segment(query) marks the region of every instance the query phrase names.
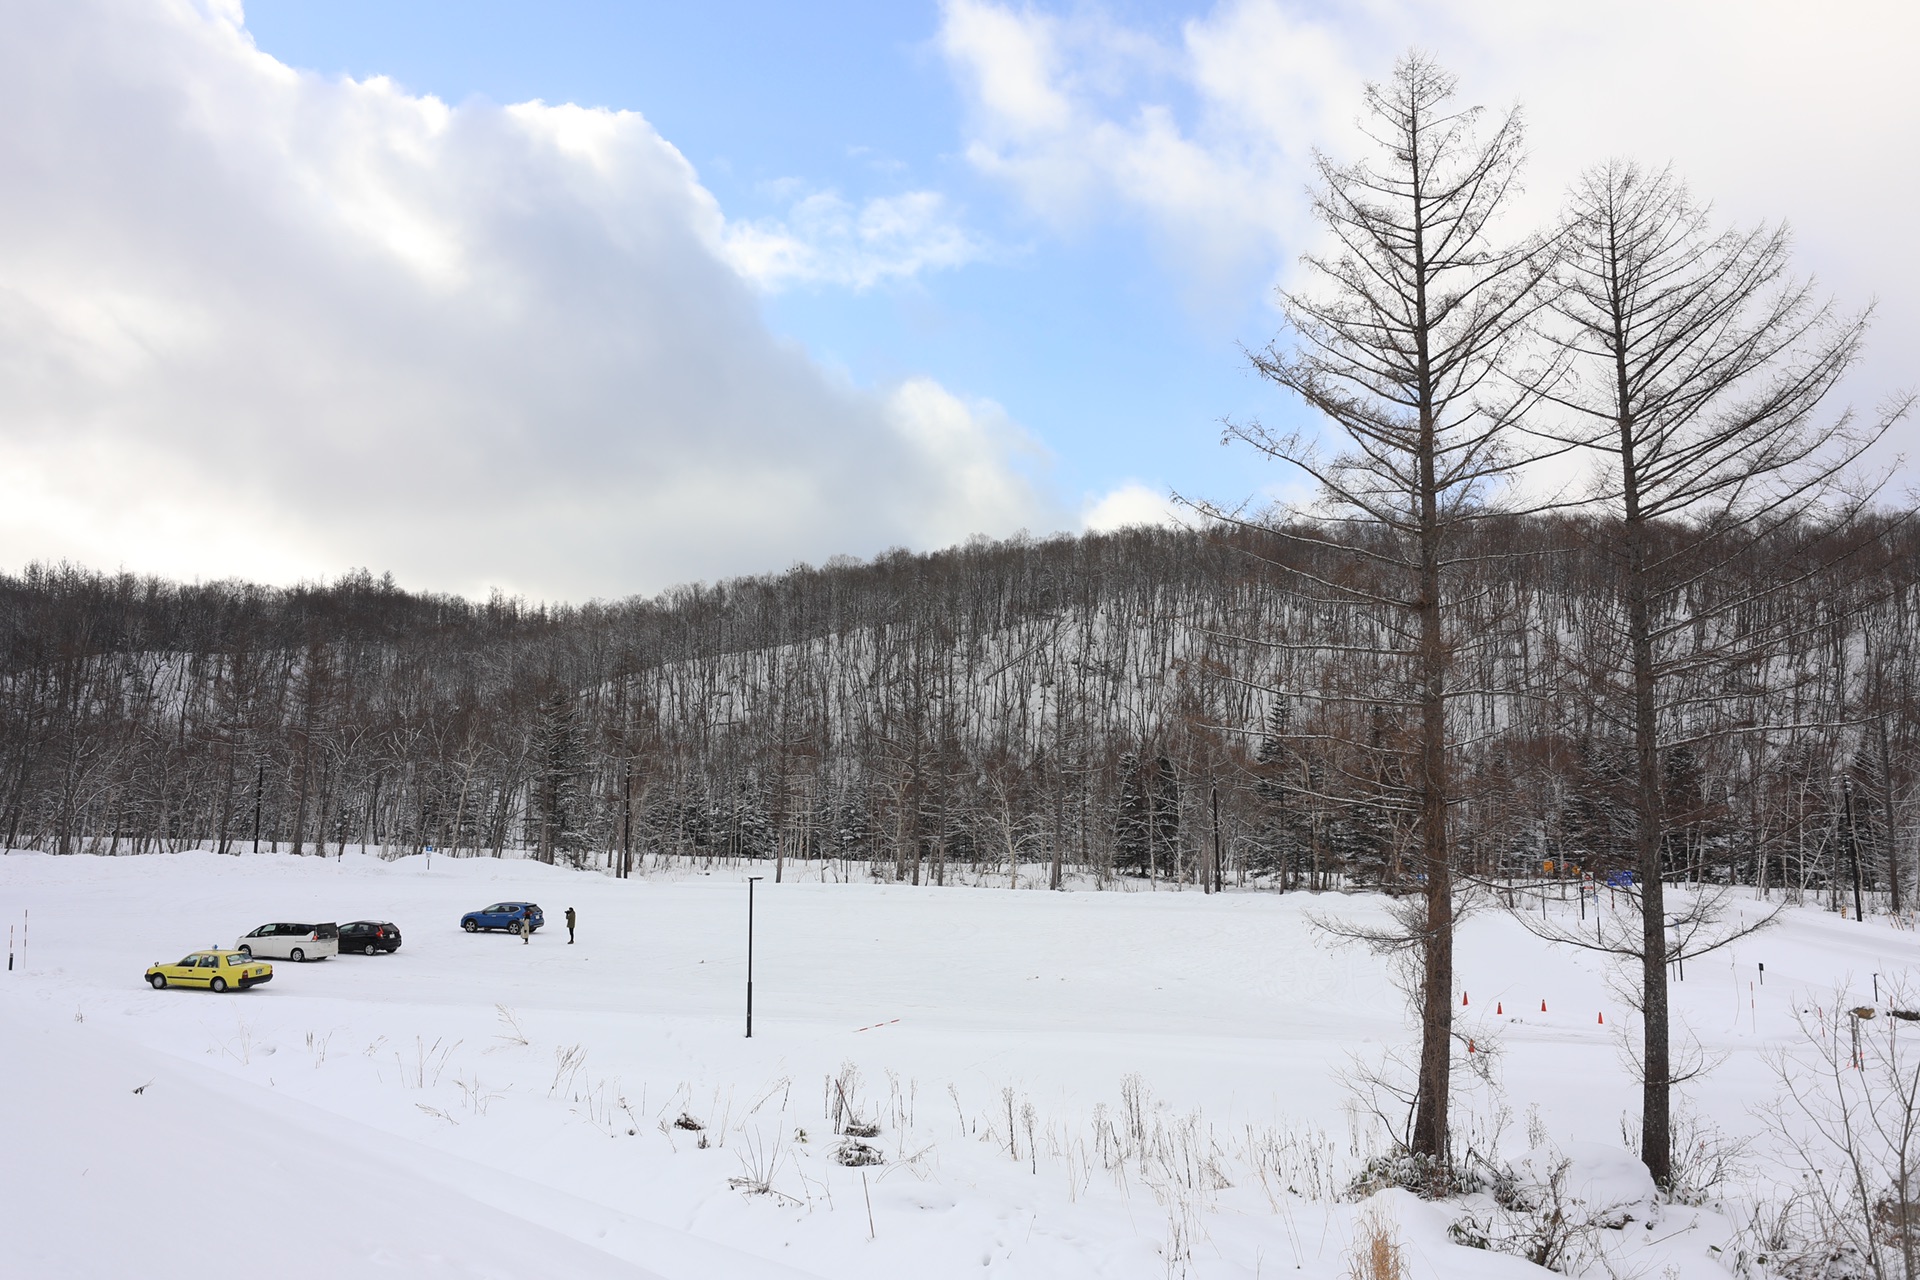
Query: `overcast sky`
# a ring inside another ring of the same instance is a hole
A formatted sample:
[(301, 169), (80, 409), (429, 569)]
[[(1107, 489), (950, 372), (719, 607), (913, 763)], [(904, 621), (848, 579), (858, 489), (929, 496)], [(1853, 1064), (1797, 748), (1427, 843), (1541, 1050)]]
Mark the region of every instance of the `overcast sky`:
[(416, 587), (583, 600), (905, 546), (1157, 518), (1170, 489), (1223, 501), (1287, 491), (1288, 479), (1217, 443), (1221, 417), (1296, 413), (1249, 375), (1239, 351), (1274, 336), (1272, 296), (1310, 237), (1303, 195), (1312, 147), (1349, 152), (1359, 88), (1416, 44), (1457, 71), (1466, 100), (1526, 107), (1532, 158), (1522, 216), (1547, 219), (1572, 175), (1609, 155), (1671, 165), (1727, 219), (1790, 221), (1801, 266), (1846, 306), (1879, 301), (1870, 353), (1846, 394), (1863, 407), (1918, 381), (1920, 242), (1911, 232), (1920, 108), (1906, 61), (1920, 28), (1910, 4), (1660, 3), (1084, 3), (618, 3), (582, 0), (173, 0), (11, 0), (0, 52), (0, 565), (55, 559), (192, 578), (323, 579), (362, 565)]

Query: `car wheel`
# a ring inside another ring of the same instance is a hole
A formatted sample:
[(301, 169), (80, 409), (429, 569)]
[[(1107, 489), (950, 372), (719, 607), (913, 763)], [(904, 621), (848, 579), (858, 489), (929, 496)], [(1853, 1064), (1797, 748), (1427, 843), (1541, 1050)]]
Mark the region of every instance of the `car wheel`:
[(300, 963), (305, 961), (305, 955), (303, 949), (295, 948), (291, 950), (289, 958), (296, 963)]
[(477, 931), (479, 927), (476, 921), (469, 919), (462, 922), (464, 930), (470, 933)]
[(212, 991), (216, 993), (223, 993), (227, 991), (228, 985), (224, 978), (216, 977), (211, 980), (210, 986)]
[(373, 942), (368, 942), (364, 948), (364, 954), (371, 957), (377, 953), (378, 948)]
[(156, 974), (150, 976), (148, 980), (154, 989), (163, 989), (168, 985), (166, 977), (162, 974)]
[(236, 949), (242, 954), (251, 959), (253, 954), (250, 945), (242, 945)]

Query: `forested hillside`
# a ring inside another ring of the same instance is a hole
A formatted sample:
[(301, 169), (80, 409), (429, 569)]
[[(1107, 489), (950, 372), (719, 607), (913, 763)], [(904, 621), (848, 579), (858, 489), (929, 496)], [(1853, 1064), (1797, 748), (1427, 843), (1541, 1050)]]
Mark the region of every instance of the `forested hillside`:
[[(184, 585), (41, 566), (1, 580), (0, 799), (5, 847), (124, 854), (197, 847), (329, 853), (349, 844), (491, 855), (524, 847), (539, 857), (633, 868), (644, 858), (834, 858), (844, 872), (939, 884), (957, 864), (1056, 884), (1063, 873), (1297, 886), (1406, 880), (1408, 696), (1388, 614), (1314, 583), (1352, 572), (1350, 550), (1225, 525), (1206, 533), (1152, 529), (884, 556), (577, 608), (411, 594), (362, 572), (326, 586)], [(1920, 748), (1914, 528), (1888, 517), (1836, 536), (1802, 526), (1736, 548), (1661, 624), (1663, 656), (1684, 679), (1661, 709), (1669, 856), (1674, 874), (1799, 889), (1829, 887), (1857, 853), (1868, 890), (1911, 893)], [(1600, 870), (1633, 862), (1622, 695), (1621, 609), (1613, 528), (1591, 520), (1517, 518), (1483, 523), (1460, 553), (1448, 723), (1463, 761), (1451, 800), (1463, 868), (1487, 876), (1536, 870), (1546, 860)]]

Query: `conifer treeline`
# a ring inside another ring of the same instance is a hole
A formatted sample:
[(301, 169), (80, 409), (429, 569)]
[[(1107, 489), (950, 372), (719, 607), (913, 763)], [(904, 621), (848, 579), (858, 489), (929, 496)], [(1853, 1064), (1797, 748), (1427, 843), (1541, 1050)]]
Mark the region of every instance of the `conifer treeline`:
[[(327, 586), (186, 585), (43, 566), (0, 581), (0, 841), (55, 853), (272, 848), (315, 854), (361, 845), (492, 854), (523, 846), (541, 857), (630, 868), (642, 858), (831, 858), (845, 870), (940, 884), (956, 866), (1056, 882), (1069, 870), (1206, 884), (1257, 878), (1281, 888), (1406, 881), (1406, 721), (1391, 653), (1361, 653), (1391, 623), (1348, 600), (1315, 599), (1285, 567), (1341, 573), (1341, 557), (1254, 530), (1137, 530), (1044, 541), (1015, 540), (678, 589), (652, 599), (561, 608), (414, 594), (360, 572)], [(1663, 728), (1673, 874), (1799, 889), (1833, 887), (1857, 857), (1867, 889), (1912, 895), (1920, 757), (1914, 529), (1889, 518), (1849, 532), (1850, 547), (1807, 527), (1740, 551), (1720, 576), (1734, 610), (1703, 596), (1680, 603), (1698, 619), (1673, 633), (1700, 675)], [(1469, 690), (1449, 710), (1465, 771), (1455, 799), (1462, 867), (1472, 875), (1536, 874), (1546, 860), (1601, 871), (1631, 864), (1630, 757), (1609, 695), (1622, 608), (1603, 522), (1537, 518), (1486, 522), (1476, 576), (1458, 588), (1476, 624), (1455, 658)], [(1769, 576), (1788, 585), (1756, 596), (1749, 588)]]

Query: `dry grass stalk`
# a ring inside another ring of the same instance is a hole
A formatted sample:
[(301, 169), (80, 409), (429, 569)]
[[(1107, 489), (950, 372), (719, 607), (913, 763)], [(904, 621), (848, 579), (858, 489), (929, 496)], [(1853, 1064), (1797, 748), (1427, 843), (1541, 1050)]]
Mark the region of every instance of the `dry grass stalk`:
[(1356, 1220), (1354, 1242), (1348, 1258), (1348, 1274), (1351, 1280), (1406, 1280), (1407, 1274), (1403, 1251), (1394, 1221), (1384, 1210), (1369, 1207)]

